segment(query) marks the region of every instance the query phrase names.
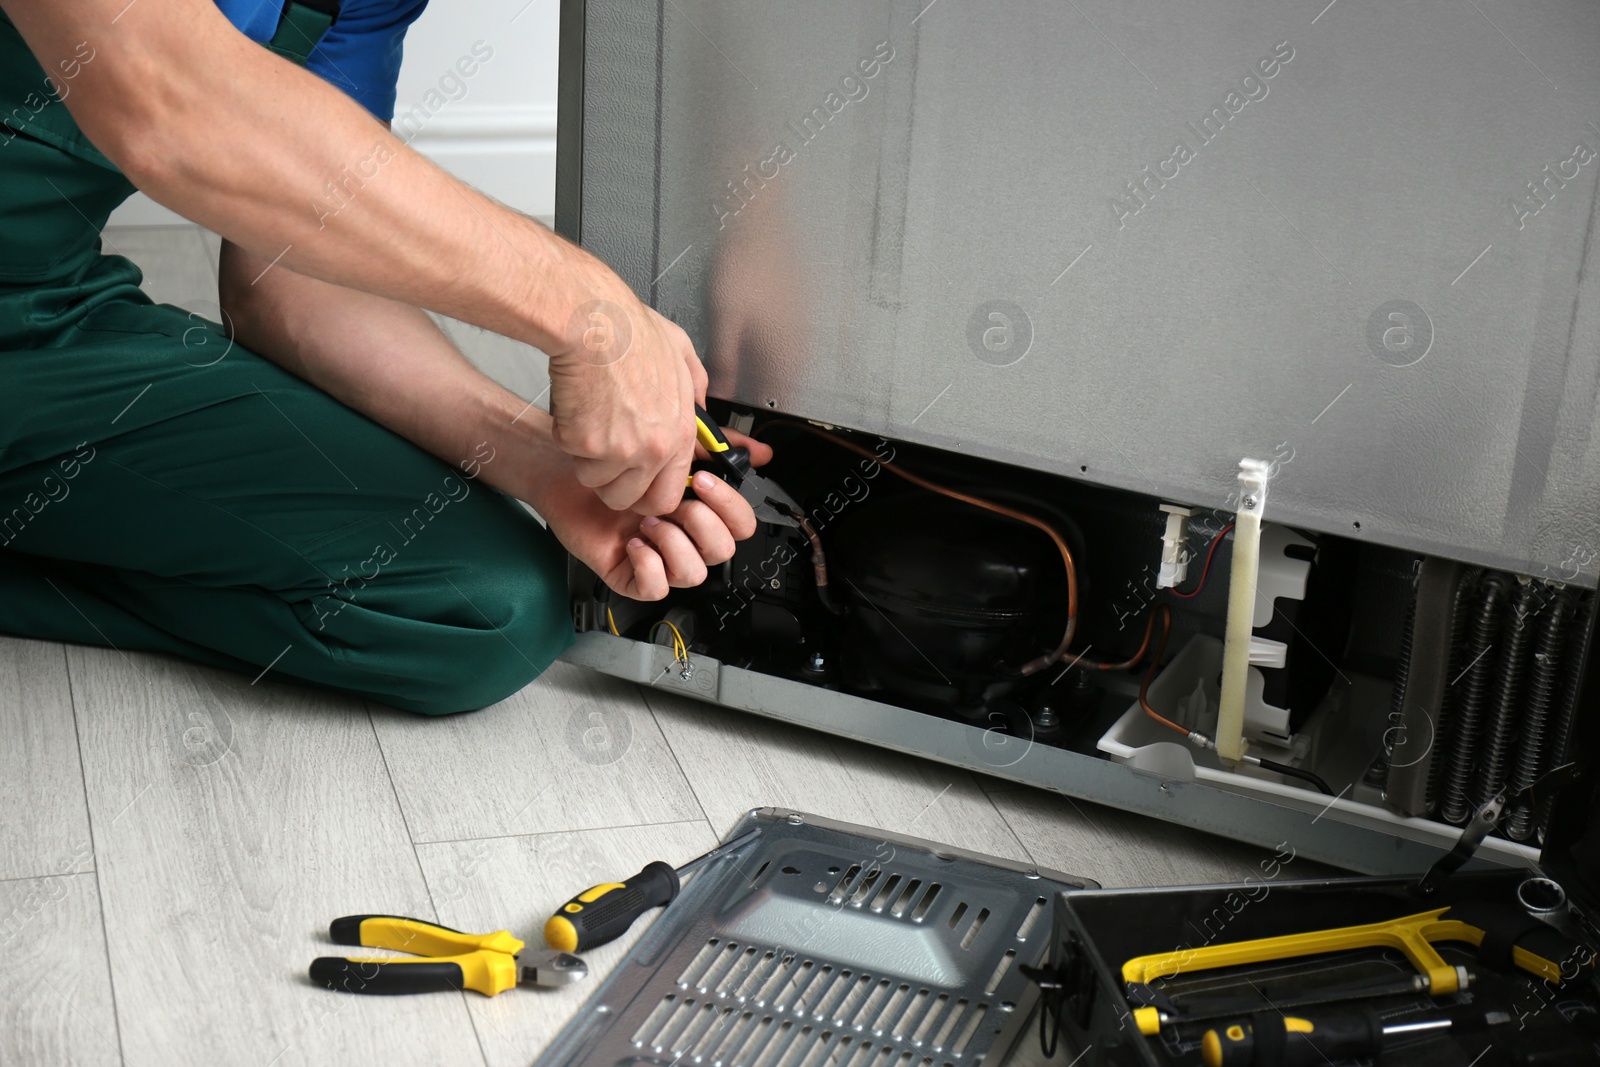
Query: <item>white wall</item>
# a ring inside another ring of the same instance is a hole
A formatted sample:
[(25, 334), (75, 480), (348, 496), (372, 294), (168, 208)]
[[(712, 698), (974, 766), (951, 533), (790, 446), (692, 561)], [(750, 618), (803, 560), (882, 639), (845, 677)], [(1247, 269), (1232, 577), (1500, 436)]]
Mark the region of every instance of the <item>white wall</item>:
[[(559, 0), (433, 0), (407, 36), (396, 106), (397, 121), (417, 105), (427, 112), (424, 122), (396, 131), (404, 138), (414, 131), (410, 144), (470, 184), (522, 212), (548, 219), (553, 215)], [(138, 194), (111, 216), (111, 225), (153, 225), (183, 223), (182, 219)], [(464, 56), (477, 65), (471, 77), (462, 77), (455, 64)], [(478, 55), (493, 52), (487, 60), (477, 61), (472, 49), (480, 41)]]

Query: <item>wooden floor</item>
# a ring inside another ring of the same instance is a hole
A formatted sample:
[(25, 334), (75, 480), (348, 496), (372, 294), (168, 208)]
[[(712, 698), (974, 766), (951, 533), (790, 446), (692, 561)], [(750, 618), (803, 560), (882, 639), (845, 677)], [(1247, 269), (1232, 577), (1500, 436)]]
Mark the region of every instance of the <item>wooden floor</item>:
[[(1256, 873), (1264, 852), (1191, 831), (648, 690), (560, 663), (519, 695), (480, 712), (437, 720), (159, 656), (0, 637), (0, 1044), (0, 1063), (160, 1065), (529, 1064), (594, 988), (595, 979), (565, 990), (386, 998), (334, 994), (308, 981), (307, 962), (327, 952), (326, 923), (346, 913), (406, 913), (464, 929), (535, 935), (550, 910), (579, 887), (632, 872), (652, 858), (679, 862), (713, 845), (749, 807), (783, 805), (1086, 875), (1113, 886), (1228, 880)], [(191, 229), (110, 230), (106, 244), (143, 265), (152, 297), (215, 317), (215, 239)], [(531, 400), (544, 388), (543, 359), (530, 349), (450, 323), (451, 335), (491, 374)], [(579, 740), (597, 714), (617, 740), (616, 759), (597, 765)], [(602, 976), (631, 945), (632, 936), (587, 956), (592, 976)]]

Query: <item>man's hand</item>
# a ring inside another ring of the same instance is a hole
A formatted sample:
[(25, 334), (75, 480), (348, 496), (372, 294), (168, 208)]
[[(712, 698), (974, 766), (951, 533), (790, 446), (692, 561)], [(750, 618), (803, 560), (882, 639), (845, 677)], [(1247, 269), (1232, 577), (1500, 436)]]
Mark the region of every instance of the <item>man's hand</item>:
[[(709, 568), (732, 558), (736, 542), (754, 534), (757, 521), (749, 505), (730, 484), (707, 472), (696, 473), (694, 487), (697, 499), (683, 502), (668, 515), (639, 519), (637, 515), (610, 509), (592, 491), (569, 478), (547, 478), (532, 504), (565, 547), (598, 574), (611, 589), (634, 600), (652, 601), (663, 599), (671, 588), (689, 588), (705, 581)], [(770, 447), (731, 431), (725, 431), (733, 443), (750, 449), (753, 466), (763, 464), (772, 456)]]
[[(637, 600), (660, 600), (670, 588), (692, 586), (706, 579), (707, 569), (731, 558), (735, 542), (753, 534), (757, 522), (749, 505), (732, 486), (711, 475), (696, 478), (696, 500), (682, 501), (660, 519), (611, 508), (575, 476), (576, 461), (556, 444), (552, 418), (484, 376), (453, 347), (426, 314), (417, 309), (278, 269), (262, 276), (264, 261), (225, 241), (221, 259), (221, 298), (239, 343), (276, 362), (454, 465), (469, 456), (488, 457), (470, 475), (528, 503), (542, 516), (565, 547), (603, 577), (614, 590)], [(727, 430), (731, 442), (749, 449), (753, 466), (764, 465), (773, 456), (770, 446)], [(684, 475), (680, 474), (676, 493), (682, 496)]]
[(550, 352), (551, 404), (555, 442), (573, 458), (574, 476), (608, 507), (648, 515), (668, 514), (679, 506), (693, 454), (695, 435), (694, 403), (704, 403), (707, 375), (684, 330), (638, 301), (620, 280), (596, 260), (587, 271), (596, 292), (606, 294), (579, 305), (571, 315), (564, 346)]

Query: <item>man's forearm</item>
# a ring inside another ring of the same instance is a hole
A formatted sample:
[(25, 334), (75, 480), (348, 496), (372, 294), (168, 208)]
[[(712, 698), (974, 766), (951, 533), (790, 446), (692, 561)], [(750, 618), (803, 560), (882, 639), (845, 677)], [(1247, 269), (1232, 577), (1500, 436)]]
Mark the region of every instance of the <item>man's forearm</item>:
[[(253, 286), (277, 268), (450, 316), (539, 347), (551, 356), (552, 439), (572, 460), (574, 477), (610, 507), (659, 516), (679, 507), (694, 453), (694, 401), (704, 397), (706, 373), (684, 330), (648, 307), (604, 264), (544, 228), (472, 191), (408, 148), (343, 93), (247, 39), (224, 18), (211, 0), (0, 0), (42, 66), (51, 69), (90, 36), (97, 42), (94, 62), (82, 64), (64, 103), (90, 140), (154, 199), (223, 235), (265, 263)], [(329, 210), (331, 186), (339, 209)]]
[(73, 5), (83, 12), (71, 26), (43, 15), (38, 2), (4, 0), (4, 6), (38, 56), (70, 53), (79, 36), (99, 27), (96, 62), (83, 67), (65, 104), (88, 135), (145, 193), (279, 267), (444, 313), (552, 351), (562, 350), (570, 313), (593, 295), (589, 283), (611, 278), (599, 263), (542, 227), (471, 190), (410, 149), (342, 92), (251, 42), (229, 25), (211, 0), (170, 0), (125, 6), (125, 0), (83, 0)]
[(251, 284), (266, 262), (225, 241), (222, 253), (220, 294), (225, 318), (237, 343), (281, 365), (356, 410), (453, 465), (468, 461), (481, 480), (538, 508), (548, 477), (571, 477), (567, 458), (551, 441), (548, 416), (476, 370), (422, 310), (278, 269)]

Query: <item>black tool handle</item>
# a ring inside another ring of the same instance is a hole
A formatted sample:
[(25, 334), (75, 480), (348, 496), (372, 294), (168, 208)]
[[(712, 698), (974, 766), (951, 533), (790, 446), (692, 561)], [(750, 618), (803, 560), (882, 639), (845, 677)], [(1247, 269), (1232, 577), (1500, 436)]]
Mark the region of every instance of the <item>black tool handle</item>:
[(565, 952), (583, 952), (614, 940), (628, 930), (636, 919), (646, 911), (670, 903), (679, 894), (680, 882), (677, 872), (664, 862), (654, 861), (623, 883), (605, 883), (587, 889), (570, 900), (548, 920), (544, 931), (547, 947)]
[(1376, 1053), (1383, 1042), (1383, 1023), (1372, 1011), (1323, 1012), (1313, 1017), (1285, 1016), (1277, 1012), (1261, 1012), (1243, 1020), (1208, 1030), (1202, 1040), (1202, 1059), (1207, 1067), (1324, 1067), (1328, 1063)]
[(696, 434), (698, 443), (705, 449), (710, 458), (710, 462), (700, 461), (693, 466), (695, 470), (708, 469), (719, 476), (736, 484), (750, 471), (751, 467), (748, 449), (732, 445), (720, 428), (705, 409), (696, 404)]
[(371, 995), (385, 995), (461, 991), (465, 986), (465, 977), (459, 964), (424, 960), (383, 963), (334, 957), (318, 957), (310, 964), (310, 976), (313, 981), (334, 990)]

